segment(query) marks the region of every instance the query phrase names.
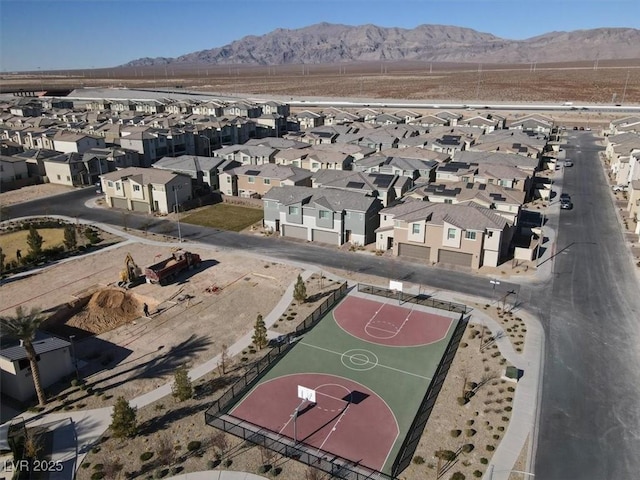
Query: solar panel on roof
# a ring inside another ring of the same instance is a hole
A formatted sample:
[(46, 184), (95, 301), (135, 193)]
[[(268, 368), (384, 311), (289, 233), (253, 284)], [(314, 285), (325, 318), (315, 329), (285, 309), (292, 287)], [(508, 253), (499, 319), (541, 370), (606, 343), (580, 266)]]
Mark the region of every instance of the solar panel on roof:
[(478, 188), (480, 189), (478, 190), (485, 190), (486, 188), (486, 184), (480, 184)]
[(385, 188), (389, 186), (393, 179), (393, 176), (389, 175), (375, 175), (374, 178), (374, 184), (382, 188)]
[(346, 188), (355, 188), (360, 189), (364, 187), (365, 183), (361, 182), (359, 182), (349, 181), (346, 186)]
[(260, 174), (260, 171), (256, 170), (249, 170), (244, 174), (251, 176), (255, 176)]

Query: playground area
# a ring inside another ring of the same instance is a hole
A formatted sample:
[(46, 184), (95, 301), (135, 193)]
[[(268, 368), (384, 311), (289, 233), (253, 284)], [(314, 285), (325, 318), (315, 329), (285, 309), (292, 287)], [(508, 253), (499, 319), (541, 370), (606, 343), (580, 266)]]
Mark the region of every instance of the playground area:
[(415, 304), (399, 304), (398, 299), (377, 297), (360, 292), (351, 292), (333, 309), (328, 311), (311, 331), (295, 339), (295, 344), (282, 359), (275, 363), (250, 391), (228, 410), (228, 417), (259, 428), (260, 433), (304, 448), (314, 456), (333, 462), (347, 463), (389, 475), (415, 418), (425, 399), (458, 323), (460, 315)]

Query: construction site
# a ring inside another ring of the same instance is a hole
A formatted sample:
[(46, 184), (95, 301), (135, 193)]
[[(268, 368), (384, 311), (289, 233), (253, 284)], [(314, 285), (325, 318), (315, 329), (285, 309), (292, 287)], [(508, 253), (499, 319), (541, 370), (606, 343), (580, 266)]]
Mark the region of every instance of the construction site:
[(117, 393), (129, 399), (144, 393), (166, 382), (177, 366), (184, 364), (196, 365), (217, 355), (224, 344), (231, 344), (251, 330), (258, 314), (266, 315), (272, 310), (299, 270), (291, 266), (207, 248), (181, 248), (144, 244), (129, 240), (100, 253), (73, 259), (24, 278), (3, 284), (4, 298), (12, 300), (3, 304), (0, 314), (11, 315), (18, 306), (40, 308), (48, 316), (43, 328), (56, 336), (73, 340), (81, 377), (106, 392), (117, 386)]

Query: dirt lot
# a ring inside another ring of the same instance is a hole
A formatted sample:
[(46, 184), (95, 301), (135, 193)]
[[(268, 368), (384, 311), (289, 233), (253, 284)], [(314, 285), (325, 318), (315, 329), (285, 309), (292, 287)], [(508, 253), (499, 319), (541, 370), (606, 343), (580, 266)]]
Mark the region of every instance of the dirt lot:
[[(258, 313), (265, 315), (270, 312), (299, 270), (289, 266), (258, 261), (254, 258), (207, 250), (195, 250), (204, 259), (201, 267), (180, 277), (181, 281), (164, 287), (148, 284), (139, 285), (130, 291), (140, 302), (147, 302), (153, 318), (143, 318), (141, 310), (136, 319), (114, 330), (75, 342), (83, 376), (102, 391), (110, 394), (113, 387), (118, 386), (117, 393), (131, 399), (166, 382), (166, 378), (177, 365), (187, 362), (196, 365), (218, 354), (223, 343), (232, 344), (250, 329)], [(152, 247), (141, 244), (129, 244), (95, 255), (75, 259), (30, 277), (3, 285), (3, 297), (12, 300), (4, 305), (1, 314), (11, 314), (16, 305), (38, 306), (45, 311), (87, 296), (117, 281), (127, 252), (131, 253), (136, 262), (141, 266), (149, 265), (171, 254), (171, 247)], [(217, 294), (206, 293), (205, 289), (214, 285), (220, 290)]]
[(68, 186), (46, 183), (48, 184), (43, 184), (28, 186), (15, 190), (0, 193), (0, 205), (5, 206), (9, 206), (13, 204), (20, 203), (39, 198), (67, 192), (74, 190), (74, 188)]

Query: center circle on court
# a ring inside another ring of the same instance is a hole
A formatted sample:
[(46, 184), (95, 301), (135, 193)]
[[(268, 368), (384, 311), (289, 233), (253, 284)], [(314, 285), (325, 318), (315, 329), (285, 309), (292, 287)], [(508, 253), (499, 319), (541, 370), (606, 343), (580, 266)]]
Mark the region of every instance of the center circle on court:
[(341, 363), (347, 368), (358, 371), (368, 371), (378, 366), (379, 360), (376, 354), (368, 350), (362, 349), (352, 349), (345, 352), (341, 356)]

